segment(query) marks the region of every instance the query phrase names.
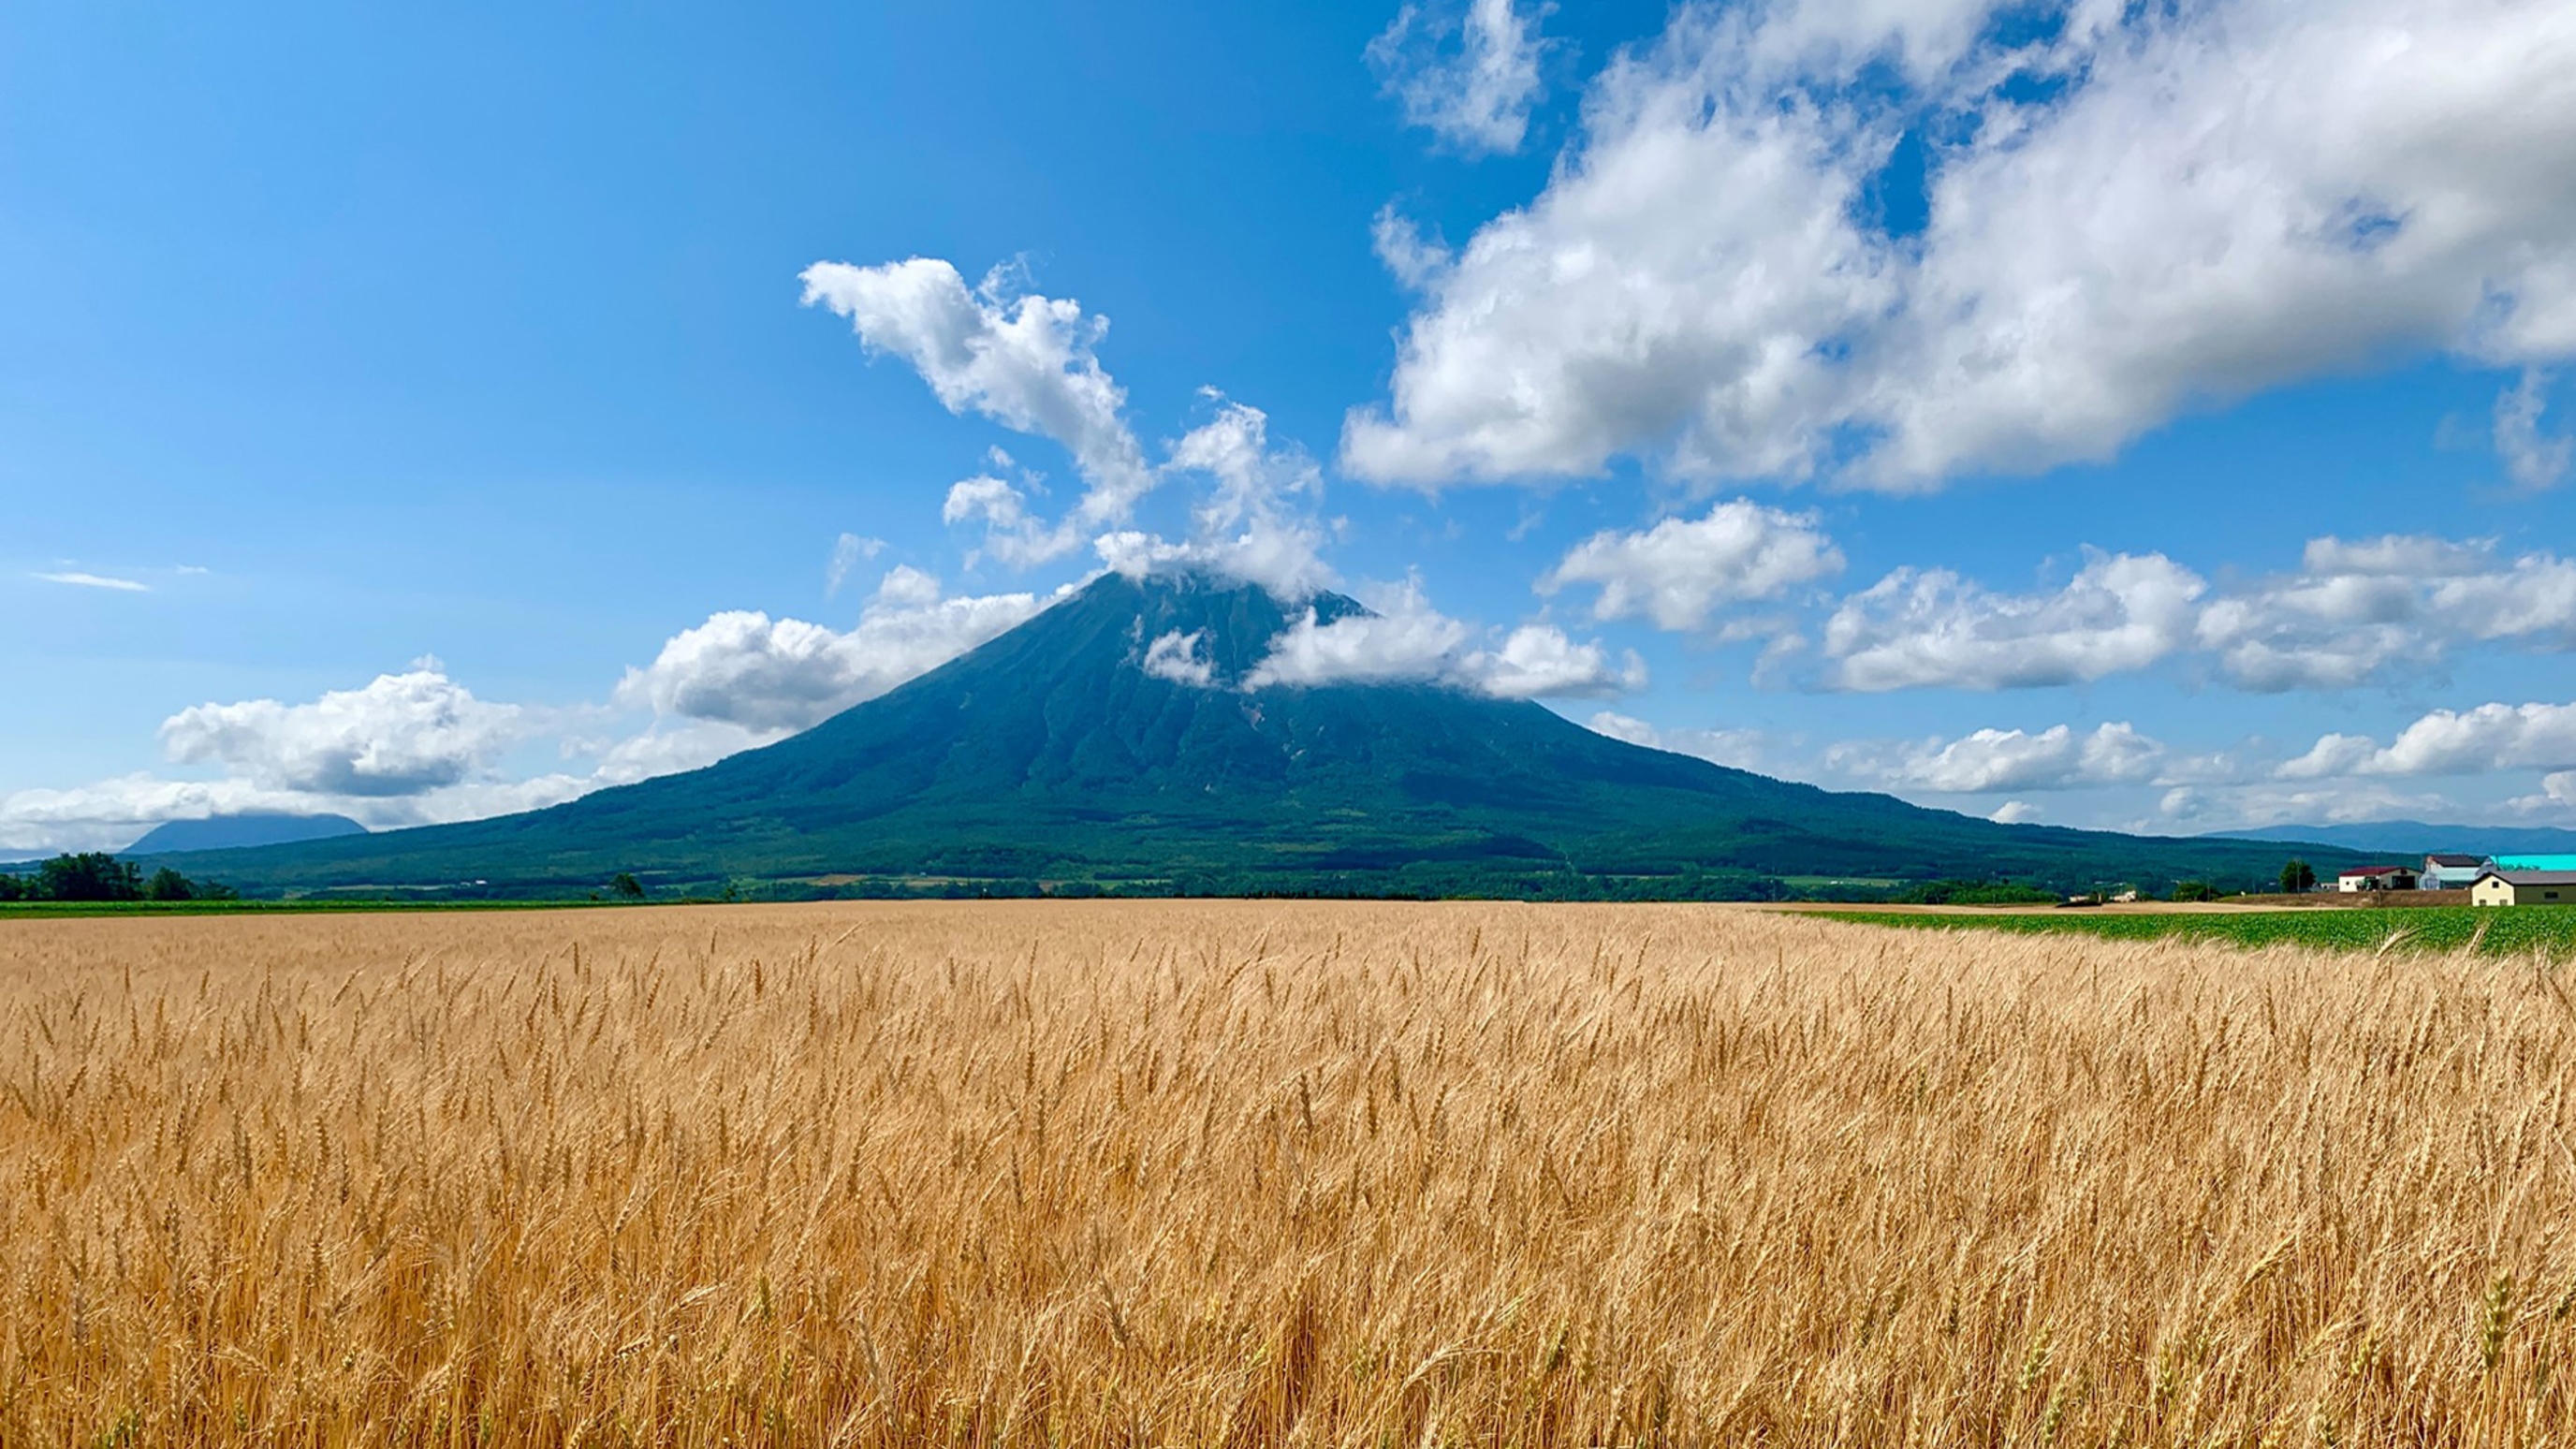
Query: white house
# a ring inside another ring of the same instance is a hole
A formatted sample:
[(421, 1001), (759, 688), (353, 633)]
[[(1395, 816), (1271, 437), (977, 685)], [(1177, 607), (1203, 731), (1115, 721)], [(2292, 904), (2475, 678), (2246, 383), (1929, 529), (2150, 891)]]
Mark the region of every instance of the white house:
[(2512, 872), (2488, 871), (2472, 886), (2472, 904), (2480, 907), (2546, 904), (2576, 904), (2576, 872)]
[(2401, 866), (2370, 866), (2344, 870), (2339, 873), (2337, 882), (2339, 891), (2349, 893), (2372, 891), (2410, 891), (2417, 888), (2418, 878), (2414, 870)]
[(2480, 856), (2457, 854), (2434, 854), (2426, 856), (2420, 884), (2425, 889), (2470, 889), (2492, 863)]

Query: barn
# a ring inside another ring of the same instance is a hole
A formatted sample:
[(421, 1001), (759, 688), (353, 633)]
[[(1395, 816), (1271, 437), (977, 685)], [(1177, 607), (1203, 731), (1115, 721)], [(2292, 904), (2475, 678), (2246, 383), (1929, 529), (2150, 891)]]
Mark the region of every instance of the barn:
[(2480, 877), (2472, 889), (2472, 903), (2480, 907), (2546, 904), (2576, 904), (2576, 871), (2490, 871)]
[(2463, 854), (2433, 854), (2426, 857), (2421, 882), (2423, 889), (2464, 889), (2472, 887), (2477, 879), (2490, 867), (2486, 857)]

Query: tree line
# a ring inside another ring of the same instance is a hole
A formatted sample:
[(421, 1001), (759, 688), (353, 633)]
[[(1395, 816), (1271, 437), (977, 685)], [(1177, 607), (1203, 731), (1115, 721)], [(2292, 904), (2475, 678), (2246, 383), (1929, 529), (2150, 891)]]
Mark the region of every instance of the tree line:
[(102, 903), (146, 901), (165, 902), (238, 899), (236, 892), (224, 885), (194, 881), (166, 865), (146, 878), (140, 865), (106, 853), (64, 854), (38, 864), (31, 875), (0, 874), (0, 902), (47, 902)]

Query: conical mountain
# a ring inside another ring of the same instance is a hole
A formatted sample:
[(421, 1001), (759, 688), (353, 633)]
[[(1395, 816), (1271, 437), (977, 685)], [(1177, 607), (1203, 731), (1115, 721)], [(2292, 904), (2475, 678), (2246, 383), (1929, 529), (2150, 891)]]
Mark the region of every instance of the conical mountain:
[[(1244, 687), (1279, 635), (1311, 606), (1324, 622), (1364, 609), (1337, 594), (1290, 606), (1261, 589), (1199, 577), (1136, 579), (1111, 574), (982, 647), (791, 739), (691, 772), (600, 792), (560, 807), (500, 819), (202, 857), (201, 868), (254, 885), (493, 883), (494, 887), (590, 886), (621, 870), (677, 883), (746, 876), (805, 881), (884, 876), (1159, 882), (1242, 890), (1518, 890), (1539, 877), (1717, 871), (1759, 876), (1844, 875), (1918, 879), (1954, 875), (2150, 879), (2209, 873), (2236, 880), (2277, 869), (2278, 846), (2149, 839), (1988, 822), (1874, 795), (1825, 792), (1603, 737), (1531, 702), (1495, 700), (1437, 684)], [(1145, 666), (1157, 643), (1206, 669), (1204, 682)]]

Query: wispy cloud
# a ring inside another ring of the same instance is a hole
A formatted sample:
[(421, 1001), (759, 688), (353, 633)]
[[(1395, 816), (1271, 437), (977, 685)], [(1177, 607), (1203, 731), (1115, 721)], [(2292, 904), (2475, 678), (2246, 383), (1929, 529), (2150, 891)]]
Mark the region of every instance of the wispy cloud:
[(1402, 100), (1408, 123), (1426, 127), (1467, 154), (1516, 152), (1525, 140), (1532, 107), (1545, 88), (1539, 71), (1543, 43), (1536, 34), (1544, 6), (1526, 10), (1509, 0), (1471, 0), (1462, 15), (1436, 4), (1431, 11), (1407, 4), (1387, 30), (1373, 40), (1365, 53), (1388, 93)]
[(2536, 491), (2552, 487), (2565, 479), (2576, 460), (2576, 438), (2544, 432), (2541, 421), (2546, 408), (2547, 373), (2526, 368), (2517, 387), (2500, 395), (2494, 407), (2494, 444), (2510, 479), (2521, 489)]
[(37, 580), (61, 585), (136, 593), (152, 591), (148, 585), (135, 580), (75, 571), (71, 572), (41, 572), (30, 575)]
[(844, 532), (839, 535), (827, 571), (826, 597), (836, 596), (851, 574), (861, 562), (875, 558), (886, 546), (883, 540)]

